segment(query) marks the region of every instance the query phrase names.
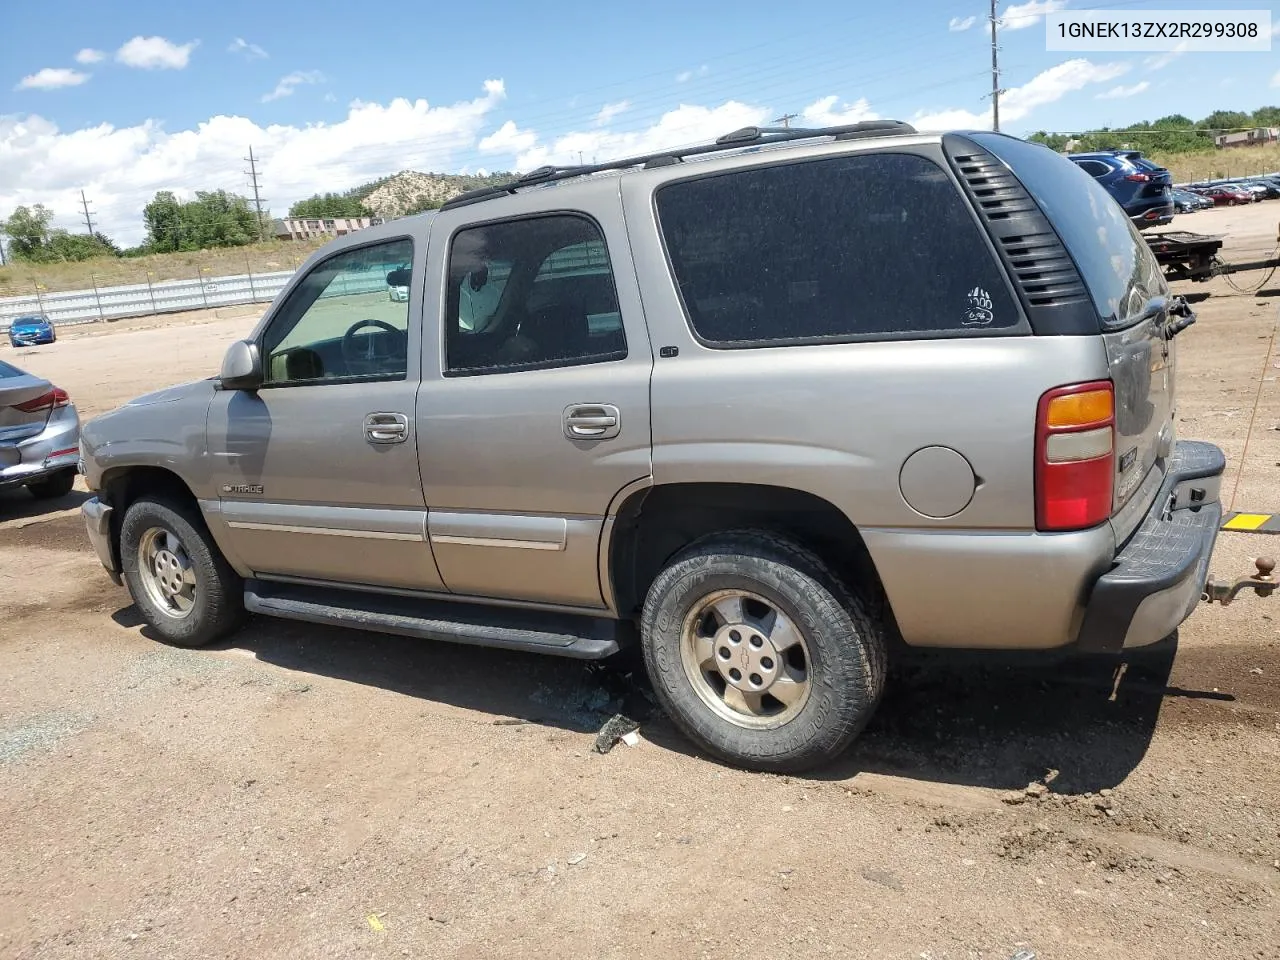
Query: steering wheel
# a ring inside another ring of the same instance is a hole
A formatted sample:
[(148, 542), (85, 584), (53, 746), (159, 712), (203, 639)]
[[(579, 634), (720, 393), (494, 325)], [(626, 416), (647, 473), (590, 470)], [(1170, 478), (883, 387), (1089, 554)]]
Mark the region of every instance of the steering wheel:
[[(353, 323), (343, 335), (341, 343), (342, 354), (349, 373), (354, 374), (382, 372), (384, 362), (393, 359), (407, 358), (407, 333), (384, 320), (369, 318)], [(366, 328), (376, 328), (392, 335), (393, 348), (385, 352), (378, 352), (375, 348), (376, 340), (374, 336), (366, 336), (363, 344), (358, 344), (355, 338), (356, 334)]]

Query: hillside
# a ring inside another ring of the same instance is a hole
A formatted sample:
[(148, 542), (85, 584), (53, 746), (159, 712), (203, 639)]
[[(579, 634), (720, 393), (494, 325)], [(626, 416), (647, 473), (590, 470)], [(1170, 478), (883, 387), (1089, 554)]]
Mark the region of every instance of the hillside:
[(469, 190), (503, 183), (511, 179), (511, 174), (503, 173), (481, 176), (422, 173), (414, 171), (403, 171), (351, 191), (351, 195), (363, 200), (364, 204), (380, 217), (391, 218), (438, 206), (449, 199)]

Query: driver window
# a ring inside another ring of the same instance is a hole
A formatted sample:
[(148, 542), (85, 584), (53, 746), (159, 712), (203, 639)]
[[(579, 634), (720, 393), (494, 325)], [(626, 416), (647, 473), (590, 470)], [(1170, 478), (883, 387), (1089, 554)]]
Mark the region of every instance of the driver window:
[(413, 241), (404, 238), (346, 251), (320, 263), (298, 284), (266, 332), (264, 343), (267, 385), (282, 386), (354, 380), (400, 380), (407, 376), (409, 298), (412, 287)]

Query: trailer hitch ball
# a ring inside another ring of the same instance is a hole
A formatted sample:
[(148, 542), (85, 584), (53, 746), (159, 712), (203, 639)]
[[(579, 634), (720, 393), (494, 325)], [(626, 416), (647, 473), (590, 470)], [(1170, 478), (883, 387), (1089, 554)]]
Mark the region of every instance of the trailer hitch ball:
[(1216, 601), (1225, 606), (1231, 602), (1237, 594), (1246, 589), (1253, 589), (1258, 597), (1268, 597), (1280, 585), (1280, 581), (1273, 579), (1272, 574), (1276, 565), (1275, 559), (1268, 557), (1257, 557), (1255, 561), (1256, 573), (1249, 577), (1240, 578), (1232, 582), (1218, 582), (1211, 575), (1206, 582), (1202, 596), (1202, 600), (1212, 603)]

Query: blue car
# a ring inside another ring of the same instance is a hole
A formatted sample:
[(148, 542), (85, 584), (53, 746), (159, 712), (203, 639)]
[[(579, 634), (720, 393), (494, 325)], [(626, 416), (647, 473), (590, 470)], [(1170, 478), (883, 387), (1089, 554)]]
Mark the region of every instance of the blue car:
[(1168, 170), (1142, 157), (1139, 151), (1104, 151), (1092, 153), (1068, 154), (1068, 158), (1097, 180), (1122, 207), (1138, 229), (1167, 225), (1175, 215), (1175, 206), (1171, 191), (1172, 178)]
[(42, 315), (16, 317), (11, 323), (9, 331), (10, 345), (16, 348), (23, 346), (54, 343), (56, 339), (56, 333), (52, 322)]

